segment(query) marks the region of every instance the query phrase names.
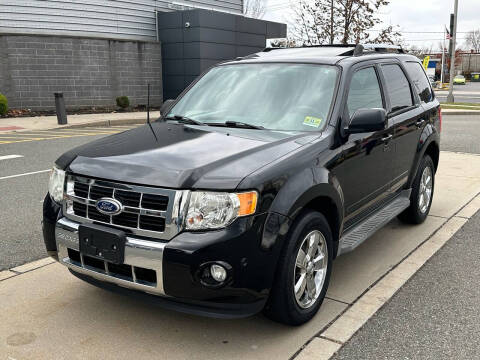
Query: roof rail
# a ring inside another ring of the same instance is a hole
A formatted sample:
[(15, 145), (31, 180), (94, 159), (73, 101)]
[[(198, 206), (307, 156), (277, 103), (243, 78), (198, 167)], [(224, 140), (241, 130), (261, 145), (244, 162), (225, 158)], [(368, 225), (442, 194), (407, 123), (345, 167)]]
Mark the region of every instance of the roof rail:
[(378, 52), (381, 53), (397, 53), (404, 54), (405, 52), (402, 48), (401, 46), (388, 44), (357, 44), (354, 51), (353, 55), (356, 56), (360, 56), (366, 53)]

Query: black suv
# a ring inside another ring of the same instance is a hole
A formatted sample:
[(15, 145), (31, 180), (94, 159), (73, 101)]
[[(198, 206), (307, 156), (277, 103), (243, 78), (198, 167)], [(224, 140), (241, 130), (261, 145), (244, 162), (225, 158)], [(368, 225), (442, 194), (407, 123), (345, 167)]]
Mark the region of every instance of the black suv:
[(175, 100), (165, 102), (161, 118), (152, 123), (81, 146), (64, 154), (57, 160), (50, 179), (49, 192), (44, 203), (44, 238), (48, 252), (79, 278), (104, 288), (138, 295), (177, 310), (219, 317), (241, 317), (264, 311), (271, 319), (293, 325), (303, 324), (316, 314), (325, 296), (335, 258), (352, 250), (396, 216), (409, 223), (421, 224), (429, 214), (434, 188), (434, 176), (438, 166), (441, 119), (440, 107), (419, 59), (388, 46), (347, 45), (284, 49), (271, 49), (213, 67), (198, 79)]

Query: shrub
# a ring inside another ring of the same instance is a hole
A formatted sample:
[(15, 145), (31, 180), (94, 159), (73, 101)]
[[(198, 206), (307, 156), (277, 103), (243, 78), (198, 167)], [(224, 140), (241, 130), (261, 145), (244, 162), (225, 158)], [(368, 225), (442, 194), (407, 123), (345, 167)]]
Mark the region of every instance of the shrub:
[(125, 109), (129, 107), (130, 106), (130, 102), (128, 96), (121, 96), (116, 98), (116, 102), (117, 106), (123, 109)]
[(8, 103), (7, 99), (4, 95), (0, 93), (0, 115), (6, 115), (8, 111)]

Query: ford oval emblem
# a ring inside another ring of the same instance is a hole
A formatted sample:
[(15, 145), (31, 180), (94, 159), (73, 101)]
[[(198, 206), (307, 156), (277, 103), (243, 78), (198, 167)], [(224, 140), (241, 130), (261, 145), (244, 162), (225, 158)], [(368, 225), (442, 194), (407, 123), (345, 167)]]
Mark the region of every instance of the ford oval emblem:
[(97, 199), (96, 206), (95, 204), (97, 210), (101, 213), (107, 215), (116, 215), (122, 212), (123, 208), (122, 209), (122, 204), (117, 200), (110, 198), (102, 198), (98, 200)]

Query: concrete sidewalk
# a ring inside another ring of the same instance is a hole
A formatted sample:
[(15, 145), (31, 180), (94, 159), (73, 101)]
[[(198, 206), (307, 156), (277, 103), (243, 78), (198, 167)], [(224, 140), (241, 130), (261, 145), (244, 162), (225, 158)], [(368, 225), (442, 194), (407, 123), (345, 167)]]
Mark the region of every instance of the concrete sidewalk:
[(65, 268), (49, 259), (0, 272), (0, 355), (17, 359), (73, 358), (130, 359), (242, 359), (289, 359), (308, 360), (328, 358), (360, 328), (425, 262), (434, 253), (466, 222), (470, 207), (478, 209), (478, 200), (471, 202), (480, 191), (480, 156), (474, 155), (442, 152), (431, 214), (421, 226), (406, 225), (394, 220), (354, 251), (336, 260), (327, 297), (318, 315), (308, 323), (299, 327), (288, 327), (271, 322), (260, 315), (246, 319), (236, 320), (209, 319), (177, 313), (90, 286), (71, 276)]
[[(68, 115), (68, 125), (58, 125), (56, 116), (21, 117), (13, 118), (0, 118), (0, 133), (4, 132), (19, 131), (46, 130), (58, 128), (101, 126), (126, 125), (146, 122), (147, 116), (147, 112), (116, 112), (112, 113), (89, 114), (73, 115)], [(150, 118), (152, 121), (157, 119), (160, 115), (160, 111), (150, 111)]]

